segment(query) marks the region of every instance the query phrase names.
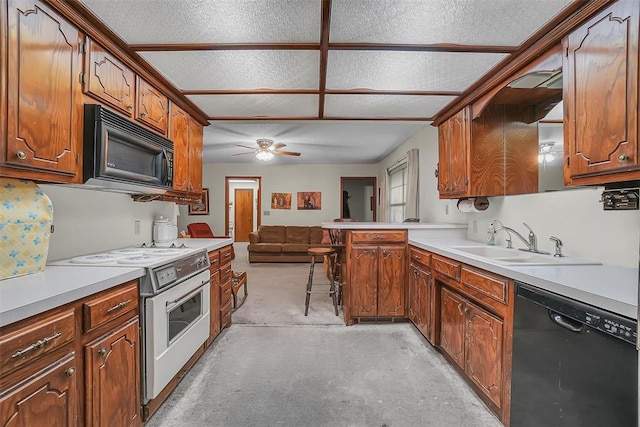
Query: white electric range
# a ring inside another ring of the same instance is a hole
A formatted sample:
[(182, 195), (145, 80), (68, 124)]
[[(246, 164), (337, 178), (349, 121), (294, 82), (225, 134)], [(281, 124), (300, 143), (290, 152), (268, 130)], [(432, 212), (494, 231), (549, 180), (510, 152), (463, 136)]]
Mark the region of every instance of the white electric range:
[(206, 250), (189, 247), (188, 245), (169, 242), (160, 244), (148, 244), (75, 257), (50, 263), (49, 265), (82, 266), (130, 267), (134, 266), (143, 267), (147, 273), (140, 279), (140, 316), (142, 349), (142, 399), (145, 405), (158, 396), (161, 392), (209, 336), (210, 326), (210, 285), (209, 260)]

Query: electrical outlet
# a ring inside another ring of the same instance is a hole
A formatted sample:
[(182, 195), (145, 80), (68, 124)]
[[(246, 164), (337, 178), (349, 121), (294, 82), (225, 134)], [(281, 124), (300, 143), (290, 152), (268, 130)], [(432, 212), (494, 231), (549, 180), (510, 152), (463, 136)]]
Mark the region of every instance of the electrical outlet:
[(141, 220), (135, 220), (134, 223), (134, 235), (140, 235)]
[(473, 220), (472, 223), (472, 227), (473, 233), (478, 233), (478, 222), (477, 220)]
[(264, 211), (263, 212), (263, 216), (270, 216), (270, 211), (266, 210)]

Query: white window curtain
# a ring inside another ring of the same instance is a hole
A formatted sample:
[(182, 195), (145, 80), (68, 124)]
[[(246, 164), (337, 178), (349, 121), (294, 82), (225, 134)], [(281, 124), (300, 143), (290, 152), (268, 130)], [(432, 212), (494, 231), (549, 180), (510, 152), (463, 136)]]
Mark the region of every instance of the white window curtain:
[(406, 194), (406, 218), (420, 218), (419, 207), (419, 150), (415, 148), (407, 152), (407, 171)]
[(389, 204), (388, 222), (395, 223), (402, 223), (406, 217), (406, 197), (407, 167), (406, 157), (404, 158), (394, 166), (388, 170), (388, 190)]
[(387, 184), (388, 176), (388, 172), (385, 170), (381, 176), (379, 181), (380, 185), (379, 197), (378, 204), (379, 202), (378, 222), (389, 222), (389, 216), (388, 193)]

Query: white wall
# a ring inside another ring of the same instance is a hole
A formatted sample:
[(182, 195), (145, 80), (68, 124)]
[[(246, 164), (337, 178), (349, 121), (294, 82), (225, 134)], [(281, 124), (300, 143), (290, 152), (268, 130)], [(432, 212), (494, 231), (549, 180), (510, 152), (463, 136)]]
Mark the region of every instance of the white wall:
[[(41, 184), (39, 185), (52, 201), (55, 231), (51, 236), (48, 257), (49, 261), (130, 246), (152, 241), (153, 218), (161, 215), (173, 219), (175, 210), (173, 203), (161, 202), (134, 202), (130, 195), (77, 188), (73, 187)], [(140, 234), (136, 236), (134, 228), (136, 219), (140, 221)]]
[[(468, 239), (486, 242), (488, 224), (493, 219), (498, 219), (508, 226), (517, 230), (526, 237), (528, 233), (522, 222), (527, 222), (537, 234), (539, 249), (553, 252), (554, 246), (548, 239), (552, 234), (563, 241), (565, 255), (595, 260), (608, 264), (634, 267), (638, 266), (640, 234), (640, 211), (604, 212), (599, 201), (603, 187), (595, 187), (543, 193), (489, 198), (490, 206), (486, 212), (465, 214), (457, 212), (456, 201), (439, 200), (434, 173), (437, 162), (437, 129), (429, 125), (401, 146), (379, 164), (379, 176), (412, 148), (420, 148), (420, 217), (422, 221), (439, 222), (468, 223)], [(504, 245), (504, 237), (500, 231), (497, 242)], [(518, 240), (514, 237), (514, 246), (522, 247)]]
[[(208, 222), (215, 234), (224, 234), (224, 197), (226, 176), (260, 176), (262, 180), (261, 223), (267, 225), (317, 225), (322, 222), (331, 221), (339, 216), (342, 199), (340, 192), (340, 176), (375, 176), (377, 172), (377, 165), (348, 165), (308, 164), (286, 165), (252, 164), (205, 164), (203, 170), (203, 186), (209, 188), (210, 202), (210, 215), (188, 216), (186, 207), (180, 207), (181, 214), (178, 219), (179, 228), (184, 230), (189, 222)], [(296, 192), (317, 191), (322, 193), (321, 210), (296, 210)], [(292, 193), (292, 210), (271, 210), (271, 192)]]

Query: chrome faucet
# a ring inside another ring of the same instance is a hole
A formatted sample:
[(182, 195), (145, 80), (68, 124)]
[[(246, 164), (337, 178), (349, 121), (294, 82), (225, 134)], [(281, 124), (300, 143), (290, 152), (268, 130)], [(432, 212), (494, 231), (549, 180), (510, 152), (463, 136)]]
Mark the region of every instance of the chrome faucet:
[(535, 234), (531, 228), (525, 223), (523, 223), (528, 230), (529, 230), (528, 239), (526, 239), (517, 231), (509, 227), (505, 226), (498, 220), (494, 220), (494, 224), (499, 222), (499, 226), (494, 228), (496, 232), (502, 230), (506, 231), (510, 237), (507, 241), (507, 247), (512, 249), (511, 234), (512, 233), (516, 236), (523, 242), (527, 249), (519, 249), (521, 250), (535, 253), (546, 254), (550, 253), (538, 250), (537, 245), (537, 239)]

